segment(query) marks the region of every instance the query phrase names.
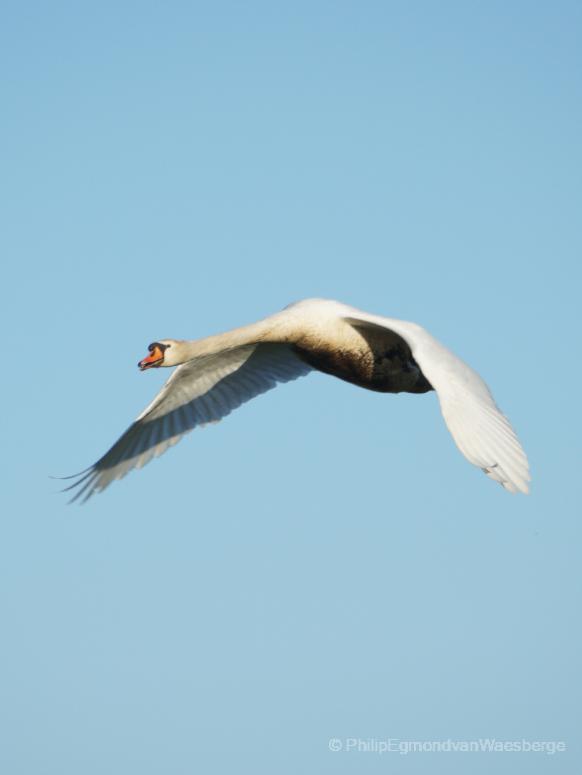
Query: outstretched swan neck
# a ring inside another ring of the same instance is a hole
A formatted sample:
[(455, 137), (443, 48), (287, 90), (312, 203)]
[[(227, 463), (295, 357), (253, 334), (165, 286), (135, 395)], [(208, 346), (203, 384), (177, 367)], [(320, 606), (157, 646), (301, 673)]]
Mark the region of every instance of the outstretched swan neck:
[(285, 315), (274, 315), (249, 325), (233, 329), (224, 333), (208, 336), (203, 339), (182, 341), (178, 343), (177, 354), (180, 358), (180, 362), (185, 362), (201, 356), (212, 355), (247, 345), (263, 342), (284, 342), (291, 341), (293, 337), (293, 329)]

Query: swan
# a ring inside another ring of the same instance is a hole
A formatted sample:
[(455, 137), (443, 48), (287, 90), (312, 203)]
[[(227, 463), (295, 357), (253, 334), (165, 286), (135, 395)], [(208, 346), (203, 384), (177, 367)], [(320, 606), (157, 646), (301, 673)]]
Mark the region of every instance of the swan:
[(472, 463), (510, 492), (528, 493), (529, 472), (527, 458), (507, 418), (500, 411), (482, 377), (416, 323), (370, 314), (333, 300), (307, 298), (253, 324), (199, 340), (161, 339), (148, 345), (149, 354), (138, 363), (140, 371), (163, 367), (177, 367), (154, 399), (107, 452), (95, 464), (69, 479), (77, 479), (65, 490), (76, 490), (71, 500), (86, 499), (162, 453), (195, 427), (220, 420), (240, 405), (275, 386), (317, 370), (370, 390), (388, 393), (436, 391), (444, 419), (460, 452)]

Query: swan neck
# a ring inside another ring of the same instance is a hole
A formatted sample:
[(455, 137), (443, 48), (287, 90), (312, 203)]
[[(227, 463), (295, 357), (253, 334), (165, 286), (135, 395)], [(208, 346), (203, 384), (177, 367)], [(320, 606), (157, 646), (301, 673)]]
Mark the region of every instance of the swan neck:
[(256, 344), (260, 342), (279, 342), (290, 341), (282, 325), (273, 316), (247, 326), (236, 328), (226, 332), (210, 336), (202, 339), (185, 341), (181, 344), (185, 361), (202, 356), (216, 354), (228, 350), (251, 344)]

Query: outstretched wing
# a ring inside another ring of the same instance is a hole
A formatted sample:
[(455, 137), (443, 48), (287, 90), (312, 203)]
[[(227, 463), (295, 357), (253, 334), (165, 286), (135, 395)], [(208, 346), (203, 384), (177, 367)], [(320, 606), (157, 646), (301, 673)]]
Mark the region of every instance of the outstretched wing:
[(212, 355), (202, 356), (177, 367), (154, 400), (141, 414), (103, 457), (87, 470), (78, 475), (77, 480), (67, 490), (78, 488), (71, 502), (81, 498), (85, 501), (96, 492), (103, 490), (113, 481), (121, 478), (134, 468), (140, 468), (174, 444), (195, 427), (218, 421), (245, 402), (273, 388), (279, 383), (286, 382), (307, 374), (312, 369), (297, 357), (289, 345), (261, 343), (243, 346)]
[(457, 446), (466, 458), (509, 491), (528, 493), (530, 477), (527, 458), (509, 421), (498, 408), (488, 387), (475, 371), (445, 347), (420, 326), (416, 324), (358, 312), (358, 316), (346, 317), (347, 322), (357, 327), (368, 326), (387, 329), (405, 341), (422, 372), (437, 393), (443, 416)]

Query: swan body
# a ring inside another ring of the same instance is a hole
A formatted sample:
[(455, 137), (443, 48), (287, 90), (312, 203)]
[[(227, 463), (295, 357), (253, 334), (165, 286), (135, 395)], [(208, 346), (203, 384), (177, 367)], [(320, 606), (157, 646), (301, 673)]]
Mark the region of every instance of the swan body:
[(195, 427), (220, 420), (244, 402), (280, 384), (318, 370), (370, 390), (391, 393), (406, 392), (415, 393), (436, 392), (446, 424), (463, 456), (510, 492), (528, 492), (529, 473), (527, 458), (507, 418), (501, 413), (482, 377), (417, 324), (371, 314), (333, 300), (309, 299), (289, 305), (284, 310), (258, 322), (224, 333), (193, 341), (166, 339), (150, 344), (150, 354), (138, 364), (140, 368), (177, 367), (150, 405), (145, 409), (106, 454), (78, 477), (68, 489), (76, 489), (73, 499), (85, 499), (159, 455)]

